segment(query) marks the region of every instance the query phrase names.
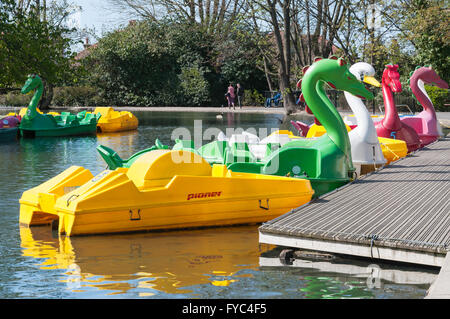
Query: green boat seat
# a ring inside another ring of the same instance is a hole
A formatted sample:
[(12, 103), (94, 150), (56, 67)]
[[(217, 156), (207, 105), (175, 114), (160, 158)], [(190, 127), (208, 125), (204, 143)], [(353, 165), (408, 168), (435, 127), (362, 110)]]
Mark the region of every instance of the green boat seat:
[(225, 141), (214, 141), (201, 146), (198, 150), (199, 154), (207, 160), (211, 165), (214, 164), (224, 164), (225, 162), (225, 154), (228, 147), (228, 143)]
[(198, 151), (195, 148), (194, 141), (192, 140), (184, 140), (176, 139), (175, 142), (176, 142), (172, 150), (181, 150), (190, 151), (194, 153), (199, 155)]
[(252, 163), (257, 161), (255, 157), (250, 151), (248, 144), (244, 142), (235, 142), (237, 143), (232, 143), (230, 147), (226, 150), (225, 155), (225, 164), (227, 165), (236, 162)]

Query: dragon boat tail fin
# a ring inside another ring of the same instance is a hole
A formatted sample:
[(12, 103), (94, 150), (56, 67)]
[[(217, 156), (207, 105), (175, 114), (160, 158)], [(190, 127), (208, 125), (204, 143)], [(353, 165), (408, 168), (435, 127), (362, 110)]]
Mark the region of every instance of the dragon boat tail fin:
[(119, 167), (122, 167), (123, 165), (124, 160), (118, 155), (116, 151), (115, 151), (110, 148), (103, 145), (97, 145), (97, 150), (107, 164), (108, 165), (108, 169), (113, 170), (114, 170)]

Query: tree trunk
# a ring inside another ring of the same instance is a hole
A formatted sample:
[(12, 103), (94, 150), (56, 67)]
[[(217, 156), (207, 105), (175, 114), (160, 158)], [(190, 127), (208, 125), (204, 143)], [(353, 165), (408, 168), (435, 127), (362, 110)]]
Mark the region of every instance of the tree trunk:
[(295, 108), (295, 101), (290, 86), (290, 20), (290, 0), (286, 0), (283, 4), (283, 17), (285, 25), (284, 36), (281, 35), (280, 24), (279, 26), (276, 7), (276, 2), (274, 1), (267, 0), (268, 7), (274, 32), (275, 39), (278, 51), (277, 60), (278, 58), (278, 72), (280, 84), (280, 90), (283, 97), (285, 110), (288, 115), (294, 112)]
[(267, 60), (265, 56), (263, 56), (264, 67), (264, 71), (266, 78), (267, 83), (268, 85), (269, 91), (273, 91), (272, 87), (272, 83), (271, 81), (269, 69), (267, 64)]
[(53, 84), (49, 83), (43, 79), (42, 78), (44, 89), (43, 94), (41, 99), (39, 103), (39, 108), (41, 111), (44, 110), (48, 110), (50, 105), (52, 101), (53, 95), (53, 88), (54, 88)]

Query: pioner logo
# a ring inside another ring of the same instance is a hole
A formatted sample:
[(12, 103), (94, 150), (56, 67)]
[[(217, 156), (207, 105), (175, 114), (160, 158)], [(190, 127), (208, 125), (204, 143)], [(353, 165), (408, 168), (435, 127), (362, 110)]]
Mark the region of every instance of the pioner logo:
[(199, 198), (197, 199), (204, 198), (213, 197), (217, 197), (221, 196), (221, 191), (217, 192), (213, 192), (197, 193), (188, 194), (187, 199), (188, 200), (194, 199)]

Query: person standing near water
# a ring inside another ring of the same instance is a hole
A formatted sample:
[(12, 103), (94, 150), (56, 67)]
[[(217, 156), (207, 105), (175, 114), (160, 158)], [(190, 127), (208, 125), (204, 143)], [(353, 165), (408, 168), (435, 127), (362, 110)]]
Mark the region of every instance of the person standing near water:
[(228, 102), (228, 106), (231, 110), (231, 107), (232, 105), (234, 110), (235, 108), (235, 90), (231, 83), (230, 83), (228, 88), (227, 95)]
[(244, 90), (238, 82), (237, 84), (236, 93), (238, 105), (241, 110), (242, 108), (242, 102), (244, 94)]

